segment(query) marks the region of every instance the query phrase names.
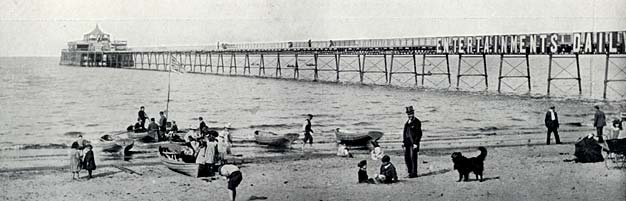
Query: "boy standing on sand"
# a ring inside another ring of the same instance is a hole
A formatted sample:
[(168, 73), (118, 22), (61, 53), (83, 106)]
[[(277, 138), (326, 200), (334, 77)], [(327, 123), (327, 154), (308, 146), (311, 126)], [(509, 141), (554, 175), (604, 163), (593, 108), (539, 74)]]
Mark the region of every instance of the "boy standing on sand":
[(228, 165), (224, 165), (219, 168), (219, 174), (227, 178), (228, 182), (228, 188), (230, 191), (232, 201), (235, 201), (236, 197), (236, 189), (241, 182), (243, 178), (241, 173), (238, 167), (234, 165), (226, 164)]
[(311, 129), (311, 122), (313, 115), (311, 114), (307, 114), (307, 116), (305, 124), (303, 125), (304, 135), (303, 143), (302, 147), (302, 151), (304, 151), (305, 143), (306, 145), (307, 141), (309, 142), (311, 149), (313, 146), (312, 147), (313, 142), (313, 138), (311, 134), (315, 132)]

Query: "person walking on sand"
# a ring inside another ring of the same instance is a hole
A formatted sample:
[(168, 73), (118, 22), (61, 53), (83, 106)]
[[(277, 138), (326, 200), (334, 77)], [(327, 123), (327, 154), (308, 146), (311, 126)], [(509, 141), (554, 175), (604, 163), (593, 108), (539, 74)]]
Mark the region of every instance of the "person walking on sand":
[(144, 110), (145, 110), (144, 106), (140, 106), (140, 109), (138, 113), (138, 117), (140, 121), (141, 129), (142, 127), (144, 131), (145, 129), (145, 123), (148, 118), (148, 117)]
[(219, 174), (227, 178), (228, 182), (228, 187), (231, 197), (232, 201), (236, 201), (236, 193), (237, 195), (236, 189), (241, 182), (243, 178), (242, 174), (240, 170), (237, 166), (228, 164), (224, 165), (219, 168)]
[(550, 145), (550, 141), (551, 133), (554, 133), (556, 144), (561, 144), (558, 132), (559, 125), (558, 116), (555, 110), (555, 106), (551, 106), (545, 116), (545, 125), (548, 129), (547, 134), (547, 145)]
[(313, 138), (311, 134), (314, 133), (314, 132), (311, 127), (311, 121), (313, 117), (313, 115), (311, 114), (307, 114), (307, 116), (306, 121), (303, 126), (304, 136), (302, 148), (302, 151), (304, 151), (305, 144), (308, 142), (309, 143), (311, 148), (313, 147)]
[(80, 172), (82, 163), (81, 164), (81, 159), (78, 142), (73, 142), (71, 146), (70, 153), (69, 152), (70, 160), (70, 170), (72, 173), (72, 178), (73, 180), (78, 179), (80, 178), (79, 173)]
[(413, 178), (417, 177), (417, 165), (419, 150), (420, 142), (422, 137), (422, 133), (421, 124), (420, 120), (414, 116), (414, 110), (412, 106), (408, 106), (410, 107), (406, 107), (406, 112), (408, 119), (404, 125), (403, 136), (403, 144), (405, 151), (405, 161), (407, 168), (409, 178)]
[(86, 148), (86, 152), (83, 161), (83, 168), (88, 171), (88, 177), (89, 179), (93, 178), (92, 175), (92, 171), (96, 169), (96, 167), (94, 155), (92, 149), (93, 148), (92, 145), (87, 145)]
[(593, 124), (596, 129), (597, 133), (596, 134), (598, 138), (598, 142), (601, 143), (603, 143), (604, 142), (603, 137), (603, 127), (606, 126), (606, 118), (604, 112), (600, 110), (600, 107), (596, 105), (596, 106), (593, 107), (596, 109), (594, 116), (594, 124)]

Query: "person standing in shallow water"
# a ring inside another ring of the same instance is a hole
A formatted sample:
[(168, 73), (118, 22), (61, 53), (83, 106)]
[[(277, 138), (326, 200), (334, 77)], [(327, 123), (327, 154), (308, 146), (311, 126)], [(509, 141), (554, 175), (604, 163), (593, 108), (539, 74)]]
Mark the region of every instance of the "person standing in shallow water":
[(144, 110), (145, 109), (144, 106), (141, 106), (139, 111), (138, 113), (138, 117), (140, 121), (141, 129), (142, 127), (144, 131), (145, 129), (145, 122), (148, 118), (148, 117)]
[(304, 123), (303, 127), (304, 133), (304, 137), (303, 141), (302, 150), (304, 151), (305, 144), (308, 142), (309, 143), (311, 148), (314, 146), (312, 146), (313, 142), (313, 138), (311, 134), (314, 133), (314, 132), (311, 127), (311, 122), (313, 115), (311, 114), (307, 114), (306, 122)]
[(545, 125), (548, 129), (547, 134), (547, 142), (546, 140), (547, 145), (550, 145), (550, 141), (551, 133), (554, 133), (556, 144), (561, 144), (558, 132), (559, 125), (558, 116), (555, 110), (555, 106), (551, 106), (547, 113), (546, 112), (545, 121)]
[(593, 107), (596, 109), (594, 116), (594, 127), (596, 128), (598, 140), (599, 143), (603, 143), (604, 142), (603, 137), (603, 127), (606, 126), (606, 118), (604, 112), (600, 110), (599, 105), (598, 107), (597, 105)]
[(405, 161), (407, 168), (409, 178), (413, 178), (417, 177), (417, 165), (419, 150), (420, 143), (422, 136), (421, 121), (414, 116), (414, 110), (412, 106), (408, 106), (410, 107), (406, 107), (406, 112), (408, 119), (404, 125), (403, 136), (403, 144), (405, 151)]

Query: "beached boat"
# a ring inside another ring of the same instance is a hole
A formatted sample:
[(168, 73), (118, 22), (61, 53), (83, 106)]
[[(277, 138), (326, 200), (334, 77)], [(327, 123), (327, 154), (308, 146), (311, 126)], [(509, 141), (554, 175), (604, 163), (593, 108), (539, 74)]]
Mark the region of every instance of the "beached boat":
[(175, 144), (168, 144), (159, 147), (159, 157), (162, 163), (171, 170), (189, 176), (194, 177), (209, 176), (209, 166), (205, 164), (201, 164), (184, 162), (179, 156), (179, 152), (180, 154), (182, 149), (181, 145)]
[(299, 137), (299, 134), (295, 133), (290, 133), (282, 135), (271, 132), (261, 131), (255, 131), (255, 141), (259, 144), (271, 146), (283, 147), (288, 146)]
[(147, 132), (137, 132), (129, 131), (131, 132), (127, 132), (127, 134), (131, 139), (138, 140), (142, 142), (156, 142), (155, 136), (149, 135), (149, 133)]
[(129, 152), (132, 148), (134, 144), (134, 140), (132, 139), (115, 139), (109, 135), (105, 135), (100, 138), (100, 146), (102, 147), (102, 151), (105, 152), (118, 152), (122, 150), (125, 151), (122, 153), (126, 153)]
[(379, 131), (359, 132), (340, 131), (339, 127), (335, 130), (335, 134), (338, 141), (347, 145), (369, 145), (370, 141), (375, 141), (381, 138), (382, 137), (384, 133)]

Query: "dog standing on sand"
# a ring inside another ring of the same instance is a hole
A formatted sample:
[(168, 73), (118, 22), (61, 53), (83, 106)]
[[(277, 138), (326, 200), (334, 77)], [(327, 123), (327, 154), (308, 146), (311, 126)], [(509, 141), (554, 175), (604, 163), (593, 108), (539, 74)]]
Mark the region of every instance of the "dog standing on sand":
[(482, 182), (483, 181), (484, 161), (487, 155), (487, 151), (485, 147), (478, 147), (481, 153), (476, 157), (469, 158), (465, 157), (459, 152), (454, 152), (451, 156), (454, 164), (454, 168), (459, 172), (459, 180), (456, 182), (460, 182), (464, 177), (464, 181), (469, 181), (469, 173), (472, 172), (476, 175), (476, 179)]

